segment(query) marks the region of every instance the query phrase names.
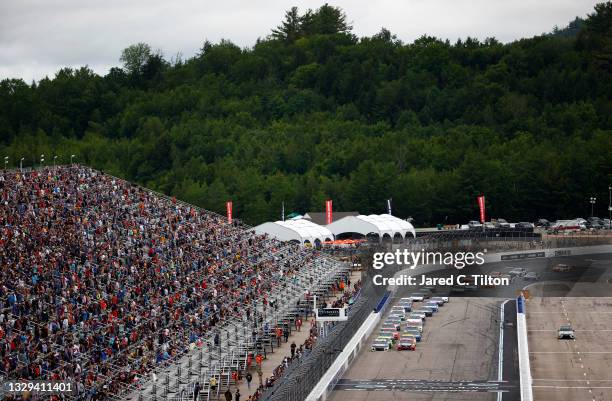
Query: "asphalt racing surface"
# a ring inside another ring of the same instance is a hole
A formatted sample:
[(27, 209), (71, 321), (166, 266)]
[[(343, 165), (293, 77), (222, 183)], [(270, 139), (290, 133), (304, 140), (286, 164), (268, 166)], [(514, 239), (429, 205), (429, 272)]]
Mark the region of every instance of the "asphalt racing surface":
[[(497, 391), (503, 391), (508, 394), (517, 388), (517, 379), (514, 368), (498, 382), (500, 312), (501, 298), (453, 298), (431, 317), (427, 318), (423, 331), (422, 341), (417, 343), (417, 351), (398, 351), (394, 349), (374, 352), (369, 350), (369, 344), (378, 334), (378, 327), (369, 338), (368, 342), (331, 394), (331, 401), (346, 401), (427, 400), (431, 401), (454, 400), (492, 401), (497, 399)], [(511, 316), (506, 332), (516, 331)], [(513, 366), (512, 351), (503, 354), (509, 357), (508, 366)], [(390, 307), (404, 294), (400, 292), (397, 297), (391, 300)], [(506, 342), (513, 342), (510, 334)]]
[[(612, 401), (612, 298), (572, 298), (530, 298), (526, 304), (528, 336), (534, 400), (541, 401)], [(576, 340), (557, 340), (557, 331), (560, 325), (570, 323), (575, 331)]]

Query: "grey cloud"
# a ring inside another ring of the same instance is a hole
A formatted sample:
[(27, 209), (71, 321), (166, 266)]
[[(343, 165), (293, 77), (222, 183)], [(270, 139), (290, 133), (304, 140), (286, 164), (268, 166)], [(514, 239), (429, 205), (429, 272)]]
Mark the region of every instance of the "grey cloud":
[[(19, 77), (27, 81), (53, 75), (60, 67), (87, 65), (98, 73), (105, 74), (111, 66), (118, 65), (121, 50), (130, 44), (142, 41), (150, 44), (153, 49), (161, 49), (168, 59), (180, 52), (186, 58), (195, 54), (205, 39), (215, 42), (224, 37), (243, 47), (252, 46), (258, 37), (265, 37), (282, 19), (284, 11), (296, 4), (301, 10), (318, 7), (325, 2), (272, 0), (266, 1), (228, 0), (220, 1), (194, 0), (171, 1), (165, 0), (132, 1), (108, 0), (1, 0), (0, 5), (0, 78)], [(355, 35), (368, 36), (376, 33), (384, 26), (406, 43), (424, 34), (455, 40), (469, 36), (482, 39), (493, 36), (505, 42), (550, 31), (554, 25), (564, 26), (576, 16), (584, 16), (592, 10), (597, 0), (384, 0), (372, 1), (338, 0), (329, 4), (342, 7), (353, 22)]]

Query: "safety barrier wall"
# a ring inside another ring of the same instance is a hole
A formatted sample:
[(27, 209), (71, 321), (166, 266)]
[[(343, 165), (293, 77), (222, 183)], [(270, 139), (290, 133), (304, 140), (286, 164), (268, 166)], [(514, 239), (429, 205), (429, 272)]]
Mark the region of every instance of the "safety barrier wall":
[(488, 263), (493, 262), (532, 259), (539, 258), (562, 257), (569, 256), (595, 254), (606, 253), (612, 253), (612, 245), (593, 245), (595, 246), (572, 247), (562, 248), (536, 249), (528, 251), (515, 251), (485, 254), (484, 260)]
[(525, 310), (525, 300), (523, 296), (517, 297), (517, 331), (518, 345), (519, 367), (521, 401), (533, 401), (532, 386), (532, 381), (530, 369), (529, 352), (528, 347), (527, 328)]
[(325, 401), (335, 386), (338, 381), (343, 375), (366, 343), (367, 339), (380, 321), (389, 302), (391, 292), (387, 291), (381, 299), (374, 310), (364, 322), (346, 346), (307, 397), (305, 401)]
[(385, 306), (389, 298), (391, 293), (388, 290), (377, 305), (374, 311), (375, 313), (379, 313)]

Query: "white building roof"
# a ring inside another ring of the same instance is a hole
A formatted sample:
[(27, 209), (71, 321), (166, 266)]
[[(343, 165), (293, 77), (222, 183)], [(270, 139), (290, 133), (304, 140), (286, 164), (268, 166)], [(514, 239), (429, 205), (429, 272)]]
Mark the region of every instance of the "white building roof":
[(402, 238), (406, 238), (407, 234), (411, 233), (413, 237), (417, 237), (415, 231), (411, 223), (391, 215), (387, 214), (379, 215), (362, 215), (345, 217), (326, 226), (334, 235), (339, 235), (345, 233), (358, 233), (363, 235), (376, 234), (382, 238), (385, 235), (389, 235), (392, 239), (396, 234), (400, 234)]
[(283, 241), (289, 241), (293, 240), (298, 241), (303, 244), (307, 241), (313, 245), (317, 239), (321, 242), (333, 240), (334, 236), (330, 230), (323, 226), (318, 225), (308, 220), (302, 219), (297, 220), (293, 220), (270, 222), (264, 223), (255, 227), (254, 230), (258, 233), (264, 233)]

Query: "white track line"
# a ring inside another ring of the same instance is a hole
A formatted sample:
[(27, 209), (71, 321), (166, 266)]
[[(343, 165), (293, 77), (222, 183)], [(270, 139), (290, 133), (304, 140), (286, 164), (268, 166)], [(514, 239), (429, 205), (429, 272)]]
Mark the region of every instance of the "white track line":
[(584, 354), (612, 354), (612, 351), (531, 351), (528, 353), (533, 354), (579, 354), (577, 355)]
[[(573, 331), (578, 332), (612, 332), (612, 329), (576, 329)], [(528, 332), (555, 332), (558, 330), (550, 329), (529, 329)]]
[(594, 379), (590, 380), (584, 379), (532, 379), (532, 381), (537, 381), (566, 382), (582, 382), (586, 381), (588, 383), (589, 381), (600, 382), (612, 382), (612, 379)]
[(612, 389), (612, 386), (556, 386), (536, 385), (531, 386), (534, 388), (544, 388), (563, 389)]

